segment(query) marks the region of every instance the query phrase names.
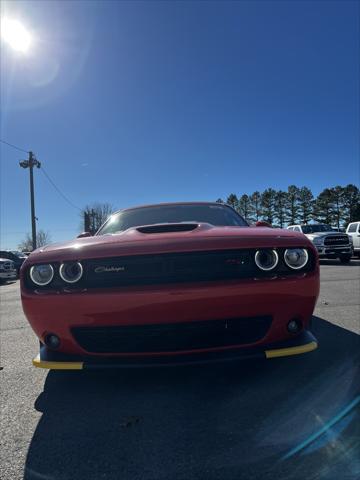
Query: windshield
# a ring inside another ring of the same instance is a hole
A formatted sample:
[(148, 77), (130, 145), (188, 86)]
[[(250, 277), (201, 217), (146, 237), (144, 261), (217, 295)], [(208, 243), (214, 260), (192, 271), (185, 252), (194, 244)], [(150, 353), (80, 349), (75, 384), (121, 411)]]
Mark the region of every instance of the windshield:
[(102, 228), (98, 231), (97, 235), (111, 234), (123, 231), (129, 228), (141, 226), (168, 223), (196, 222), (203, 223), (208, 223), (217, 226), (234, 226), (243, 227), (248, 226), (247, 222), (231, 208), (225, 205), (191, 205), (184, 204), (182, 205), (163, 205), (126, 210), (112, 215)]
[(333, 231), (332, 227), (330, 225), (322, 224), (319, 224), (315, 225), (309, 225), (303, 226), (301, 227), (304, 234), (308, 234), (320, 232), (326, 232)]

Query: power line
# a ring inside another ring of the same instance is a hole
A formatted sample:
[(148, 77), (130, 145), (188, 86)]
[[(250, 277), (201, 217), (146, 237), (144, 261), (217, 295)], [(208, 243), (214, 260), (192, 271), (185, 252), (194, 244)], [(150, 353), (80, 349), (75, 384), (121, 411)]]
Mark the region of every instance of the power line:
[[(80, 211), (82, 211), (82, 209), (77, 206), (67, 198), (65, 194), (61, 191), (50, 177), (45, 170), (43, 166), (42, 165), (41, 169), (46, 177), (47, 179), (65, 201), (74, 208)], [(0, 138), (0, 142), (9, 146), (19, 151), (26, 153), (30, 153), (30, 152), (6, 141), (1, 139)]]
[(29, 153), (30, 152), (26, 150), (13, 144), (12, 144), (1, 139), (0, 138), (0, 142), (9, 146), (20, 151), (25, 153)]
[(42, 165), (40, 169), (43, 172), (47, 179), (56, 190), (63, 199), (70, 205), (74, 208), (80, 211), (82, 211), (82, 209), (77, 206), (67, 198), (65, 194), (62, 193), (62, 192), (53, 181), (49, 176)]

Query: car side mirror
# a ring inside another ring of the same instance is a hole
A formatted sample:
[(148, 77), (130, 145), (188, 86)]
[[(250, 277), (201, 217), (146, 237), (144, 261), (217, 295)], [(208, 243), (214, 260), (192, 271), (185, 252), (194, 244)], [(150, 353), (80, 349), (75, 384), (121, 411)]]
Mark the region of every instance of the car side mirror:
[(255, 224), (256, 227), (265, 227), (272, 228), (272, 225), (269, 223), (265, 221), (257, 221)]
[(89, 232), (83, 232), (81, 233), (76, 237), (79, 238), (91, 237), (93, 235)]

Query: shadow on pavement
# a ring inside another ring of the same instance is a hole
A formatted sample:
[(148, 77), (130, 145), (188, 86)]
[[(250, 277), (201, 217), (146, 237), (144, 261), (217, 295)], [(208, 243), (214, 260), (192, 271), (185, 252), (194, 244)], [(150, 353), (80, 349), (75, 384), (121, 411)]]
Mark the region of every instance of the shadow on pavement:
[(0, 287), (8, 285), (12, 285), (12, 284), (16, 283), (16, 280), (12, 280), (14, 281), (0, 281)]
[(315, 317), (313, 330), (320, 343), (319, 349), (308, 354), (280, 359), (191, 368), (102, 372), (49, 372), (43, 390), (36, 401), (35, 408), (43, 413), (29, 447), (24, 476), (25, 480), (42, 479), (82, 480), (103, 479), (125, 480), (220, 479), (331, 479), (354, 480), (360, 477), (360, 336)]

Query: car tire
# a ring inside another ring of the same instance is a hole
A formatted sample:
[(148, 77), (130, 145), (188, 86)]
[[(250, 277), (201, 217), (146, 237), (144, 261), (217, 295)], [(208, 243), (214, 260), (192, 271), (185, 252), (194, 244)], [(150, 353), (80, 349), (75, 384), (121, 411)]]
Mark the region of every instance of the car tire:
[(339, 257), (341, 263), (346, 264), (350, 263), (351, 259), (351, 255), (344, 255)]

